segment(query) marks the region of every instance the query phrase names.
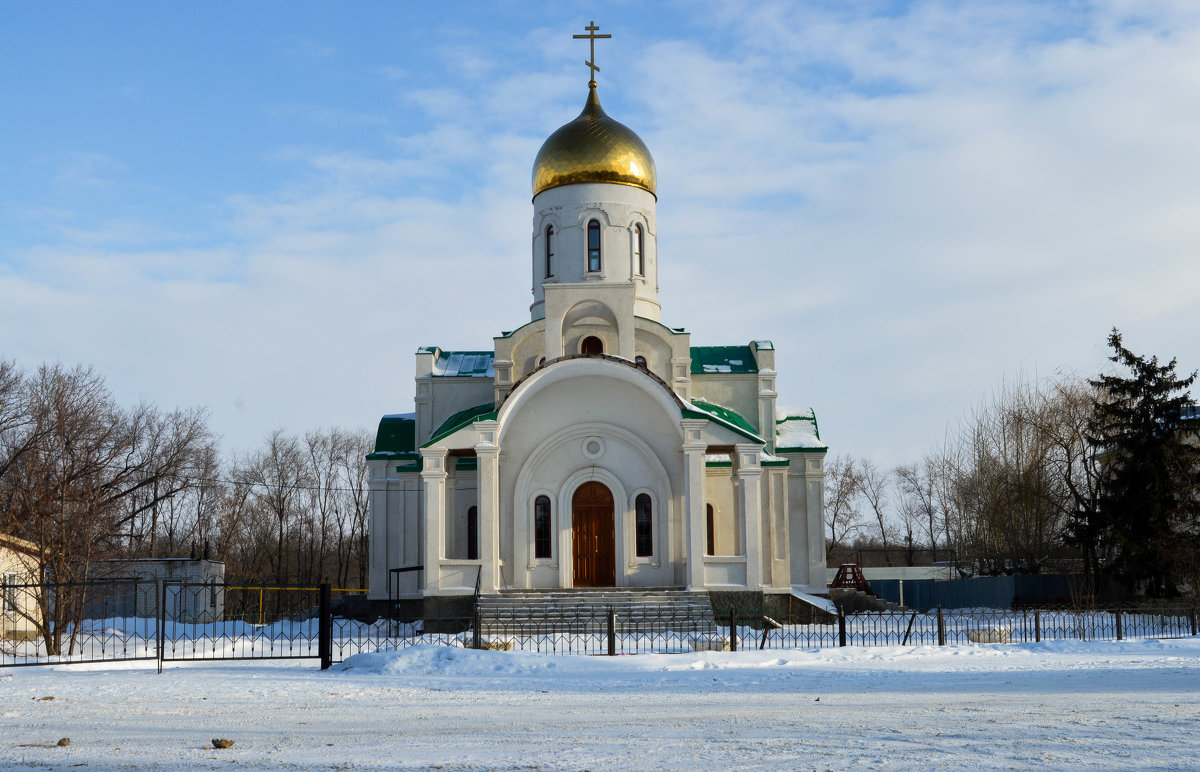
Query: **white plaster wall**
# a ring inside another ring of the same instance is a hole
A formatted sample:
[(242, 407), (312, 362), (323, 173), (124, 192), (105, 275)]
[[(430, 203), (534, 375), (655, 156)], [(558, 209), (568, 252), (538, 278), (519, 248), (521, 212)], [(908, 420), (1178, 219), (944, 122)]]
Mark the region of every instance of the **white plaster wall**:
[(481, 377), (431, 377), (417, 385), (419, 392), (422, 384), (428, 384), (428, 392), (431, 396), (428, 425), (416, 427), (425, 434), (418, 434), (418, 445), (428, 441), (446, 419), (458, 412), (478, 405), (494, 401), (493, 382), (491, 378)]
[(759, 414), (759, 379), (757, 374), (692, 374), (692, 399), (699, 398), (734, 410), (742, 415), (761, 435), (762, 431)]
[(787, 467), (765, 467), (761, 482), (763, 490), (762, 498), (764, 509), (764, 550), (763, 554), (764, 584), (782, 588), (791, 584), (789, 531), (790, 525), (787, 474)]
[[(421, 482), (417, 472), (397, 473), (395, 462), (383, 460), (368, 460), (370, 529), (369, 597), (373, 599), (385, 599), (389, 597), (389, 569), (421, 564), (423, 559), (422, 499), (423, 495)], [(418, 597), (423, 576), (419, 571), (400, 574), (398, 587), (401, 596)]]
[(814, 592), (823, 592), (826, 586), (826, 569), (823, 512), (823, 495), (824, 453), (788, 453), (783, 455), (791, 461), (788, 470), (788, 494), (791, 524), (790, 528), (791, 582), (793, 586), (807, 587)]
[(742, 555), (742, 529), (740, 520), (737, 515), (734, 493), (733, 471), (731, 466), (706, 467), (706, 502), (714, 507), (714, 527), (715, 556), (733, 556)]
[[(639, 585), (670, 584), (676, 582), (674, 535), (681, 527), (682, 465), (679, 413), (662, 386), (633, 368), (604, 360), (586, 359), (562, 362), (533, 376), (544, 382), (527, 382), (530, 393), (514, 392), (515, 401), (501, 413), (501, 528), (514, 534), (513, 543), (503, 550), (503, 560), (513, 567), (512, 580), (517, 586), (549, 587), (570, 586), (571, 543), (569, 505), (573, 492), (587, 479), (599, 479), (613, 491), (618, 516), (616, 523), (618, 584)], [(637, 559), (633, 553), (633, 500), (640, 491), (652, 495), (655, 515), (655, 555), (650, 559)], [(534, 559), (532, 551), (532, 504), (539, 493), (552, 500), (552, 520), (556, 535), (553, 558), (545, 562)], [(589, 438), (598, 439), (603, 447), (599, 456), (590, 456), (584, 449)]]
[(460, 470), (456, 472), (453, 500), (454, 504), (454, 515), (446, 518), (445, 558), (467, 560), (468, 550), (468, 539), (467, 518), (468, 510), (473, 506), (478, 507), (478, 489), (477, 472)]
[[(37, 590), (24, 588), (13, 591), (13, 607), (1, 609), (5, 612), (0, 617), (0, 638), (26, 638), (32, 635), (41, 619), (38, 607), (39, 594)], [(21, 584), (38, 582), (40, 578), (36, 559), (32, 556), (6, 547), (0, 543), (0, 581), (7, 575), (16, 574), (15, 583)]]
[[(531, 306), (531, 318), (536, 319), (545, 317), (543, 286), (564, 283), (633, 283), (637, 300), (637, 315), (655, 320), (659, 319), (655, 199), (652, 193), (632, 186), (608, 183), (588, 183), (556, 187), (543, 192), (534, 198), (531, 273), (534, 300)], [(586, 227), (591, 218), (601, 222), (602, 270), (596, 274), (587, 271)], [(554, 224), (556, 240), (554, 274), (549, 280), (545, 276), (545, 227)], [(635, 223), (641, 223), (644, 229), (645, 275), (638, 275), (634, 259), (633, 237)]]

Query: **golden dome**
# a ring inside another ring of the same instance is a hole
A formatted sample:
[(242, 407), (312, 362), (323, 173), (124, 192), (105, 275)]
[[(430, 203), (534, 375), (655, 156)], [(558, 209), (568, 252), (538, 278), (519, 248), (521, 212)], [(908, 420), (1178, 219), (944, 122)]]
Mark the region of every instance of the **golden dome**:
[(554, 132), (541, 147), (534, 162), (532, 184), (534, 196), (550, 188), (577, 183), (604, 182), (636, 186), (654, 194), (656, 189), (656, 170), (652, 156), (642, 140), (629, 128), (608, 116), (600, 106), (595, 87), (591, 83), (586, 104), (580, 115)]

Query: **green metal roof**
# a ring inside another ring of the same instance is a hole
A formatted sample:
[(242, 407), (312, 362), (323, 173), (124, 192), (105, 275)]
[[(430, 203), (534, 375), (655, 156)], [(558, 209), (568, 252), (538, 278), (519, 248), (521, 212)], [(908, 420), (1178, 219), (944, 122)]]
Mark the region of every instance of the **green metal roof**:
[(370, 460), (394, 457), (401, 454), (410, 454), (416, 452), (415, 433), (415, 417), (413, 413), (386, 415), (380, 420), (373, 452), (366, 457)]
[(720, 423), (755, 442), (766, 443), (763, 439), (757, 435), (753, 427), (742, 415), (731, 409), (702, 400), (692, 400), (692, 406), (698, 410), (684, 408), (682, 412), (685, 417), (696, 418), (715, 419)]
[(489, 402), (453, 414), (440, 425), (429, 441), (421, 447), (428, 447), (447, 436), (472, 423), (479, 420), (494, 420), (497, 414), (493, 403)]
[(758, 372), (756, 359), (750, 346), (710, 346), (690, 347), (691, 363), (691, 374), (735, 373), (750, 374)]

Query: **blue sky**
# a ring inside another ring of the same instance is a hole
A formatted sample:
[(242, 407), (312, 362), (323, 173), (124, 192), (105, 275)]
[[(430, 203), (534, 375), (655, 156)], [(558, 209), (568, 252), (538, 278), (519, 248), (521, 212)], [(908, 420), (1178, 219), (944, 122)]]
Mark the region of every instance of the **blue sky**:
[(655, 155), (659, 174), (660, 283), (664, 322), (690, 329), (697, 346), (771, 338), (778, 348), (780, 403), (813, 406), (832, 449), (891, 464), (914, 459), (1003, 380), (1101, 368), (1107, 331), (1118, 325), (1135, 351), (1178, 357), (1185, 372), (1200, 367), (1200, 142), (1200, 13), (1192, 3), (932, 3), (394, 3), (5, 3), (0, 10), (0, 72), (5, 73), (6, 117), (0, 125), (0, 354), (30, 368), (47, 359), (94, 364), (123, 400), (207, 406), (227, 449), (249, 449), (274, 427), (373, 426), (381, 413), (411, 410), (413, 352), (421, 345), (476, 349), (528, 319), (529, 167), (544, 137), (577, 114), (586, 93), (586, 43), (571, 39), (592, 18), (615, 38), (598, 43), (600, 95), (607, 111), (639, 133)]

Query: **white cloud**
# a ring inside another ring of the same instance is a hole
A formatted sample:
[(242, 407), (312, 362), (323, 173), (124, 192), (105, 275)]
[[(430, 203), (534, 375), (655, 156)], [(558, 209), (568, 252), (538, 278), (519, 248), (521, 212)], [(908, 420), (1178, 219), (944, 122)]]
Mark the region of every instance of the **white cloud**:
[[(694, 17), (703, 35), (648, 38), (638, 61), (620, 65), (640, 80), (623, 83), (608, 69), (601, 93), (609, 112), (644, 136), (658, 163), (663, 321), (689, 327), (698, 346), (771, 338), (778, 347), (781, 401), (815, 406), (824, 435), (837, 449), (892, 463), (912, 459), (1004, 375), (1069, 367), (1090, 373), (1103, 364), (1103, 336), (1117, 324), (1135, 350), (1178, 356), (1184, 371), (1200, 366), (1197, 340), (1200, 234), (1195, 173), (1200, 161), (1200, 22), (1187, 4), (1071, 6), (922, 2), (887, 17), (840, 4), (714, 4)], [(208, 404), (231, 445), (245, 448), (274, 426), (372, 425), (383, 412), (411, 409), (413, 351), (421, 344), (484, 349), (493, 335), (528, 319), (529, 165), (543, 137), (576, 114), (584, 95), (578, 50), (556, 30), (534, 30), (524, 41), (547, 60), (547, 73), (497, 69), (491, 51), (466, 56), (460, 42), (442, 52), (458, 73), (434, 82), (390, 61), (378, 73), (393, 77), (403, 120), (387, 119), (387, 152), (354, 146), (279, 148), (273, 159), (301, 174), (261, 194), (230, 193), (198, 243), (133, 213), (89, 229), (60, 220), (72, 233), (21, 253), (21, 269), (0, 274), (0, 347), (32, 362), (48, 356), (95, 363), (124, 392), (171, 404)], [(63, 185), (93, 189), (122, 168), (117, 160), (83, 154), (64, 167)], [(294, 108), (337, 122), (339, 113), (316, 104)], [(558, 67), (553, 56), (565, 49), (575, 68)]]

